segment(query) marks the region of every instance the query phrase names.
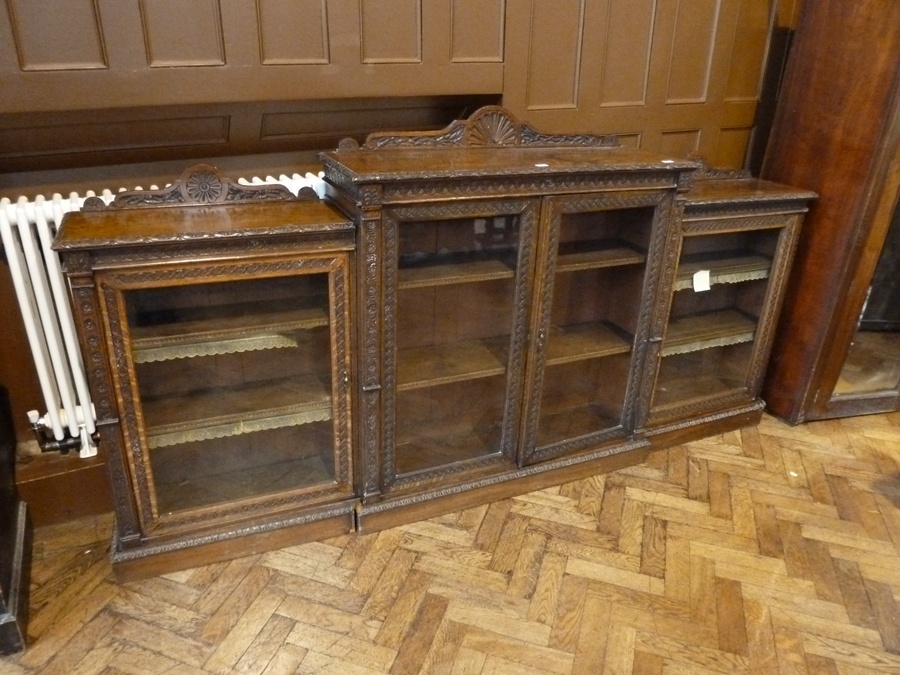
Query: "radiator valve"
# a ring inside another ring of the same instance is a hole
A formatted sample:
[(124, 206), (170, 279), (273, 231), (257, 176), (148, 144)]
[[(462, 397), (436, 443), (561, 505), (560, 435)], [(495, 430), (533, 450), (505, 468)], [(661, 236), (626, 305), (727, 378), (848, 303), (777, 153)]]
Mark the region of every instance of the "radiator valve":
[(95, 456), (97, 452), (96, 438), (88, 432), (85, 424), (79, 424), (79, 436), (69, 436), (57, 440), (52, 433), (52, 426), (47, 415), (41, 416), (37, 410), (32, 410), (27, 412), (28, 419), (40, 448), (42, 452), (59, 452), (64, 455), (68, 454), (72, 449), (78, 448), (79, 457), (84, 458)]

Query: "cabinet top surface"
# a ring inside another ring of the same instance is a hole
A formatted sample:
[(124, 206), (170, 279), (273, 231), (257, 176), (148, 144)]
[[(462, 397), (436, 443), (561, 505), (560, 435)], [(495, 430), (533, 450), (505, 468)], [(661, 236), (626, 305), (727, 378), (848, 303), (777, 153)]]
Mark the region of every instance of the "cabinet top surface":
[(264, 202), (226, 205), (140, 208), (130, 208), (75, 212), (66, 215), (52, 247), (60, 251), (98, 248), (116, 245), (166, 243), (200, 241), (256, 236), (352, 231), (354, 225), (326, 203), (318, 200)]
[(703, 205), (710, 205), (741, 202), (752, 202), (791, 201), (804, 202), (817, 198), (816, 193), (811, 191), (755, 178), (696, 180), (685, 196), (688, 206)]
[(373, 150), (369, 149), (339, 150), (321, 154), (320, 158), (328, 170), (346, 175), (353, 183), (368, 183), (390, 181), (515, 176), (553, 176), (580, 173), (647, 171), (677, 172), (697, 169), (699, 165), (689, 160), (664, 156), (625, 147), (554, 147), (550, 146), (506, 147), (410, 147)]

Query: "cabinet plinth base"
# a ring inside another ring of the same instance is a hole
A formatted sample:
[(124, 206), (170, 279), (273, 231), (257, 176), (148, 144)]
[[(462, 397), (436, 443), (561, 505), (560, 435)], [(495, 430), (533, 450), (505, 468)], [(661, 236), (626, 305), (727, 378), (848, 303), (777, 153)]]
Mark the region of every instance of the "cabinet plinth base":
[(139, 547), (125, 550), (120, 547), (117, 536), (113, 540), (111, 558), (114, 572), (118, 581), (126, 582), (234, 559), (346, 534), (355, 529), (354, 500), (329, 507), (319, 512), (262, 524), (237, 527), (230, 531), (199, 536), (194, 533), (181, 539), (162, 543), (150, 542)]
[(614, 446), (605, 446), (576, 458), (551, 460), (482, 480), (476, 480), (451, 487), (436, 487), (431, 490), (383, 495), (375, 501), (361, 503), (358, 512), (358, 529), (360, 533), (369, 533), (469, 508), (561, 484), (630, 467), (646, 461), (650, 453), (695, 440), (755, 425), (761, 420), (764, 405), (761, 400), (747, 405), (695, 418), (688, 423), (659, 428), (648, 434), (647, 439)]

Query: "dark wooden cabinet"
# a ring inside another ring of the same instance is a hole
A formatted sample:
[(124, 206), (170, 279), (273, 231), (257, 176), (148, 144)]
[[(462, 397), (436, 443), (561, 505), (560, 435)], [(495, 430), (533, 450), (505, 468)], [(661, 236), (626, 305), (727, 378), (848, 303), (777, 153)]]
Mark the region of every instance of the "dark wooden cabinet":
[[(356, 488), (351, 438), (350, 369), (350, 288), (353, 277), (353, 232), (351, 224), (313, 195), (311, 200), (248, 204), (219, 203), (158, 208), (115, 208), (70, 214), (57, 239), (71, 282), (97, 406), (98, 424), (110, 467), (118, 522), (112, 560), (125, 579), (138, 567), (142, 573), (213, 560), (280, 544), (301, 529), (314, 538), (352, 530)], [(185, 177), (186, 192), (204, 200), (219, 178), (202, 169)]]
[(739, 172), (708, 171), (698, 177), (684, 201), (684, 211), (672, 251), (678, 250), (678, 264), (671, 288), (662, 294), (671, 300), (666, 328), (656, 333), (659, 349), (659, 367), (653, 398), (651, 426), (730, 406), (759, 405), (758, 398), (786, 285), (807, 203), (815, 198), (814, 193), (756, 179)]
[(896, 322), (898, 297), (897, 269), (900, 258), (897, 206), (900, 182), (900, 4), (884, 0), (830, 0), (806, 4), (790, 56), (762, 176), (812, 189), (821, 195), (810, 210), (797, 255), (763, 393), (772, 411), (792, 422), (899, 410), (900, 406), (900, 333)]
[[(358, 226), (359, 360), (362, 375), (357, 388), (366, 487), (358, 512), (359, 526), (371, 529), (539, 486), (641, 461), (650, 449), (752, 423), (761, 416), (760, 384), (802, 216), (813, 193), (739, 176), (720, 179), (707, 170), (691, 189), (698, 163), (619, 147), (612, 138), (542, 135), (498, 108), (486, 108), (438, 133), (373, 134), (361, 148), (352, 143), (323, 156), (329, 198)], [(706, 293), (691, 284), (704, 273), (712, 289)]]
[[(494, 106), (438, 132), (378, 134), (323, 155), (328, 200), (237, 203), (217, 195), (211, 204), (127, 208), (148, 196), (123, 196), (119, 206), (67, 216), (57, 241), (70, 277), (119, 516), (113, 561), (124, 579), (354, 530), (365, 532), (641, 462), (651, 450), (752, 424), (763, 414), (759, 389), (800, 223), (811, 193), (744, 177), (718, 178), (695, 162), (623, 148), (611, 137), (542, 135)], [(204, 168), (150, 199), (164, 202), (182, 188), (210, 202), (204, 186), (220, 179)]]

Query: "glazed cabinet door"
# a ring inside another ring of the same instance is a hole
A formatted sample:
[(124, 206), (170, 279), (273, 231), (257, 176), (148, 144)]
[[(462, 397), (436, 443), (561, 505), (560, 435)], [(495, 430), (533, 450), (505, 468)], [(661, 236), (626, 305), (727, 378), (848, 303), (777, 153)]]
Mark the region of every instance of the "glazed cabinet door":
[(660, 349), (658, 373), (653, 396), (652, 421), (666, 420), (752, 402), (757, 398), (771, 342), (773, 327), (783, 292), (785, 274), (793, 252), (798, 216), (765, 216), (721, 223), (722, 231), (716, 231), (716, 223), (685, 220), (678, 264), (672, 287), (671, 306)]
[(546, 261), (538, 276), (539, 308), (532, 321), (522, 462), (531, 463), (615, 440), (620, 442), (631, 434), (640, 411), (635, 398), (640, 389), (649, 319), (660, 267), (650, 261), (660, 259), (665, 241), (665, 220), (672, 208), (672, 195), (657, 190), (551, 197), (545, 199), (538, 260)]
[(101, 274), (100, 289), (115, 360), (114, 379), (120, 394), (125, 452), (142, 531), (145, 536), (346, 498), (354, 495), (349, 435), (348, 253), (318, 257), (152, 267)]
[(538, 212), (538, 200), (516, 199), (428, 204), (384, 209), (383, 219), (385, 242), (384, 392), (385, 420), (381, 475), (382, 489), (428, 483), (453, 474), (469, 474), (514, 462), (522, 385), (522, 364), (533, 263), (533, 238)]

